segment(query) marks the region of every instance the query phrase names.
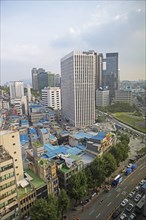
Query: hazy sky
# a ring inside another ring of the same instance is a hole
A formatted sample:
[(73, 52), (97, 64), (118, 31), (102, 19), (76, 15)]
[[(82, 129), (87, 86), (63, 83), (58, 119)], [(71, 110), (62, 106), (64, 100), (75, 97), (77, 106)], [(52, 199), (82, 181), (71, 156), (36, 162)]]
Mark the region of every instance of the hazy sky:
[(36, 0), (31, 1), (26, 0), (14, 1), (1, 0), (1, 80), (2, 84), (11, 80), (16, 80), (31, 79), (31, 69), (34, 67), (38, 68), (41, 67), (48, 71), (60, 74), (60, 59), (65, 55), (73, 50), (94, 50), (99, 53), (114, 52), (119, 52), (119, 56), (120, 80), (128, 79), (131, 80), (145, 79), (145, 27), (145, 1), (139, 0), (135, 1), (130, 0), (114, 1), (51, 1)]

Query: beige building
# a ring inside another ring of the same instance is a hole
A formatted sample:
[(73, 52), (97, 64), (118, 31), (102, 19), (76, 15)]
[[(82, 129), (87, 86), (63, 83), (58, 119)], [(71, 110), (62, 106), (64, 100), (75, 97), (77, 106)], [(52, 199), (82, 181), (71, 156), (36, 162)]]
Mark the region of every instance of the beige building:
[(17, 185), (19, 181), (23, 179), (23, 169), (22, 158), (20, 142), (19, 133), (18, 131), (6, 130), (2, 130), (4, 131), (0, 131), (0, 145), (1, 145), (8, 151), (10, 155), (13, 159), (14, 163), (14, 167), (16, 176), (16, 179)]
[(115, 102), (122, 102), (132, 104), (132, 92), (131, 91), (117, 90), (115, 92)]
[(0, 146), (0, 219), (3, 220), (14, 219), (18, 219), (18, 205), (17, 188), (15, 174), (15, 170), (14, 166), (13, 159), (10, 155), (3, 147), (4, 146)]
[(102, 107), (109, 105), (109, 90), (102, 91), (98, 90), (96, 90), (96, 106), (104, 106)]

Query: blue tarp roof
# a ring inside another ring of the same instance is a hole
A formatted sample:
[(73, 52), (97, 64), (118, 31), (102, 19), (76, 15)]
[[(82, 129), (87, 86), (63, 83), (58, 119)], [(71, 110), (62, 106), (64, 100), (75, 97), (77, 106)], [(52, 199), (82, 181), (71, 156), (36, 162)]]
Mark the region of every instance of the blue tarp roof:
[(20, 141), (22, 145), (29, 142), (28, 134), (21, 134), (20, 137)]
[(24, 124), (29, 124), (28, 120), (21, 120), (21, 124), (26, 125)]
[(65, 145), (55, 146), (53, 146), (49, 143), (48, 143), (44, 145), (44, 148), (47, 152), (45, 154), (48, 158), (52, 158), (58, 155), (59, 154), (68, 154), (77, 155), (79, 154), (84, 150), (77, 147), (71, 147), (67, 145), (63, 146)]
[(36, 129), (34, 128), (30, 128), (29, 130), (30, 134), (32, 134), (36, 133)]
[(41, 128), (43, 129), (40, 129), (42, 133), (48, 133), (48, 130), (45, 128)]
[(88, 139), (92, 137), (92, 135), (88, 133), (82, 132), (78, 132), (78, 133), (73, 134), (75, 135), (71, 135), (77, 139), (86, 138)]
[(104, 132), (98, 132), (98, 134), (94, 136), (92, 136), (92, 139), (98, 140), (102, 140), (106, 137), (106, 133)]
[(56, 137), (54, 135), (50, 134), (50, 138), (49, 136), (50, 140), (52, 140), (56, 139)]

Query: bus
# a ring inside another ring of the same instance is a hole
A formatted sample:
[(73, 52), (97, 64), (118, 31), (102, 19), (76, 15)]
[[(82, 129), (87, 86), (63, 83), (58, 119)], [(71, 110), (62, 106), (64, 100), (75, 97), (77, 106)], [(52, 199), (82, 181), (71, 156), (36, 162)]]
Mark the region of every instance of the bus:
[(112, 182), (112, 186), (116, 186), (121, 182), (122, 182), (123, 179), (121, 175), (119, 173), (114, 179)]
[(135, 207), (135, 211), (139, 214), (142, 213), (143, 208), (145, 203), (145, 194), (140, 200)]

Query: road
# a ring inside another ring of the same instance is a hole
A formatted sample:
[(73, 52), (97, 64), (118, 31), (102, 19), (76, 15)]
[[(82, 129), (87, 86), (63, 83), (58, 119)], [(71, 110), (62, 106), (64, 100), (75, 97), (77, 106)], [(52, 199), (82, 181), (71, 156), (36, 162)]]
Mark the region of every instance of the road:
[(105, 220), (110, 219), (111, 216), (115, 209), (119, 206), (121, 202), (135, 187), (140, 181), (142, 179), (146, 176), (145, 169), (146, 171), (146, 156), (138, 160), (137, 165), (138, 165), (136, 170), (127, 177), (125, 175), (122, 182), (117, 187), (112, 189), (109, 193), (103, 193), (100, 195), (95, 199), (90, 202), (90, 204), (86, 205), (83, 210), (72, 212), (68, 215), (70, 220), (74, 220), (78, 217), (82, 220)]

